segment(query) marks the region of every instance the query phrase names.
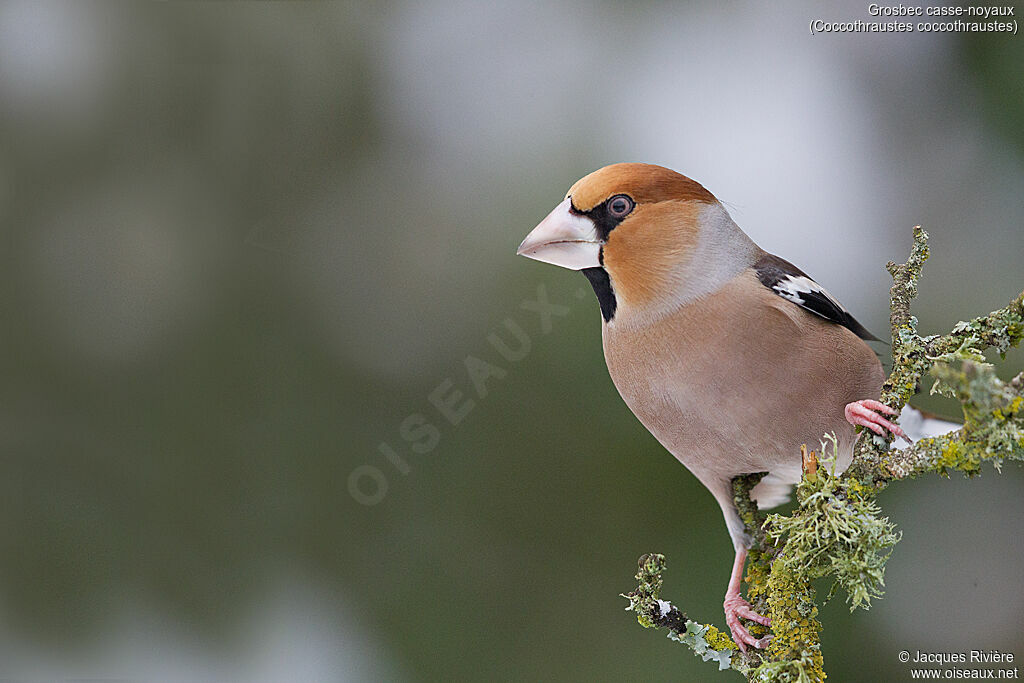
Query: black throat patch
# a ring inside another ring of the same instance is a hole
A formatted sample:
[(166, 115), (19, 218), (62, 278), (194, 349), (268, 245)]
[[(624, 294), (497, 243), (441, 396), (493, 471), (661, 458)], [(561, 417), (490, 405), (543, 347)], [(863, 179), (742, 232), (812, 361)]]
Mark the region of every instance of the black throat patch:
[(614, 316), (617, 304), (608, 273), (603, 267), (593, 267), (589, 268), (585, 268), (580, 271), (587, 277), (598, 299), (602, 315), (606, 323), (610, 322)]

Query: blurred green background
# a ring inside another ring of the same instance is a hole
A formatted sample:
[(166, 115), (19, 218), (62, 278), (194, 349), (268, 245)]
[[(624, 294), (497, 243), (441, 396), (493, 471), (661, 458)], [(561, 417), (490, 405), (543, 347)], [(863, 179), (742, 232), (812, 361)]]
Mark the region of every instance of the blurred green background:
[[(610, 384), (602, 357), (598, 305), (580, 275), (513, 256), (517, 245), (578, 177), (609, 162), (648, 161), (677, 169), (708, 186), (758, 244), (799, 264), (840, 298), (874, 332), (887, 330), (887, 260), (903, 260), (918, 222), (932, 234), (932, 254), (916, 311), (927, 331), (1004, 305), (1024, 283), (1024, 51), (1018, 37), (991, 35), (809, 35), (810, 19), (870, 19), (851, 3), (529, 3), (99, 4), (6, 0), (0, 7), (0, 217), (3, 319), (0, 364), (0, 677), (283, 680), (733, 680), (623, 613), (638, 555), (653, 550), (668, 555), (665, 594), (695, 618), (719, 622), (732, 547), (711, 496), (633, 418)], [(905, 533), (889, 565), (886, 598), (852, 616), (839, 596), (823, 609), (825, 664), (837, 681), (904, 680), (897, 651), (1003, 648), (1024, 658), (1020, 468), (972, 481), (923, 479), (890, 488), (882, 505)], [(508, 320), (530, 340), (517, 361), (503, 359), (488, 336), (516, 345)], [(546, 332), (530, 304), (540, 289), (560, 307)], [(467, 370), (468, 356), (495, 366), (481, 396)], [(429, 399), (434, 392), (470, 412), (454, 426)], [(1001, 371), (1008, 377), (1024, 366), (1016, 350)]]

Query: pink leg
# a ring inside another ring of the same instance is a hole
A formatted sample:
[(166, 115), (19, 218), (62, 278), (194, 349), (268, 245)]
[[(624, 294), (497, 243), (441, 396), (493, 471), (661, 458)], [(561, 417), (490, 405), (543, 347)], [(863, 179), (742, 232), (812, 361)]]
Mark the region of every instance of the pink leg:
[(897, 411), (877, 401), (865, 399), (847, 404), (844, 412), (847, 421), (854, 425), (864, 426), (879, 435), (884, 436), (886, 429), (910, 443), (913, 443), (899, 426), (879, 415), (877, 411), (883, 412), (889, 415), (895, 415)]
[(740, 622), (741, 617), (751, 620), (766, 626), (770, 626), (770, 619), (754, 612), (750, 604), (740, 596), (740, 588), (747, 551), (744, 547), (737, 550), (730, 580), (724, 602), (726, 621), (730, 629), (733, 639), (744, 653), (748, 644), (756, 648), (764, 648), (772, 636), (769, 635), (757, 640)]

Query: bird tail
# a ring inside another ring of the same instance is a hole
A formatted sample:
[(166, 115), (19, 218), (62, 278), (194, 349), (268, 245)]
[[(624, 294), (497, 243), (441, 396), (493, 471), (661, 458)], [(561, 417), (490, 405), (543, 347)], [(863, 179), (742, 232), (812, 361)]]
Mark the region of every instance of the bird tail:
[(763, 477), (750, 491), (750, 497), (757, 505), (759, 509), (769, 509), (789, 502), (794, 484), (800, 481), (802, 471), (799, 461), (788, 466), (776, 467), (773, 472)]
[[(934, 414), (923, 411), (908, 404), (904, 406), (899, 416), (898, 423), (913, 441), (938, 436), (959, 429), (964, 425), (941, 418)], [(905, 442), (901, 442), (900, 447), (905, 447)], [(895, 448), (897, 441), (902, 441), (897, 439), (893, 444)]]

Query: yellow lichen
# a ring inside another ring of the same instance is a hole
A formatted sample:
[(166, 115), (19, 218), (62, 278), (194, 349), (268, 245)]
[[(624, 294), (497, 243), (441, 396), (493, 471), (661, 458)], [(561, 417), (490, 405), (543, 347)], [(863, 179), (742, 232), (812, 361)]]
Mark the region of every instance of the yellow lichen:
[(980, 472), (980, 465), (981, 459), (976, 450), (957, 441), (950, 441), (943, 448), (937, 463), (937, 473), (947, 476), (950, 469), (960, 470), (970, 477)]
[(739, 650), (734, 641), (713, 625), (707, 625), (707, 630), (703, 636), (705, 640), (712, 649), (720, 651), (725, 650)]
[(992, 413), (997, 420), (1004, 421), (1019, 413), (1024, 403), (1024, 397), (1016, 396), (1009, 405), (994, 409)]
[(772, 565), (768, 586), (771, 597), (769, 613), (772, 623), (773, 637), (767, 648), (768, 659), (771, 663), (762, 666), (770, 669), (777, 675), (783, 667), (790, 673), (790, 680), (807, 680), (817, 683), (825, 680), (819, 636), (821, 625), (816, 618), (818, 610), (814, 602), (814, 592), (810, 582), (788, 569), (782, 559), (777, 559)]
[(857, 480), (852, 478), (847, 480), (847, 491), (859, 497), (863, 497), (870, 492), (863, 484)]
[(748, 585), (747, 592), (748, 599), (753, 602), (766, 595), (768, 581), (769, 577), (770, 565), (765, 559), (763, 553), (759, 550), (755, 548), (749, 551), (745, 581)]

